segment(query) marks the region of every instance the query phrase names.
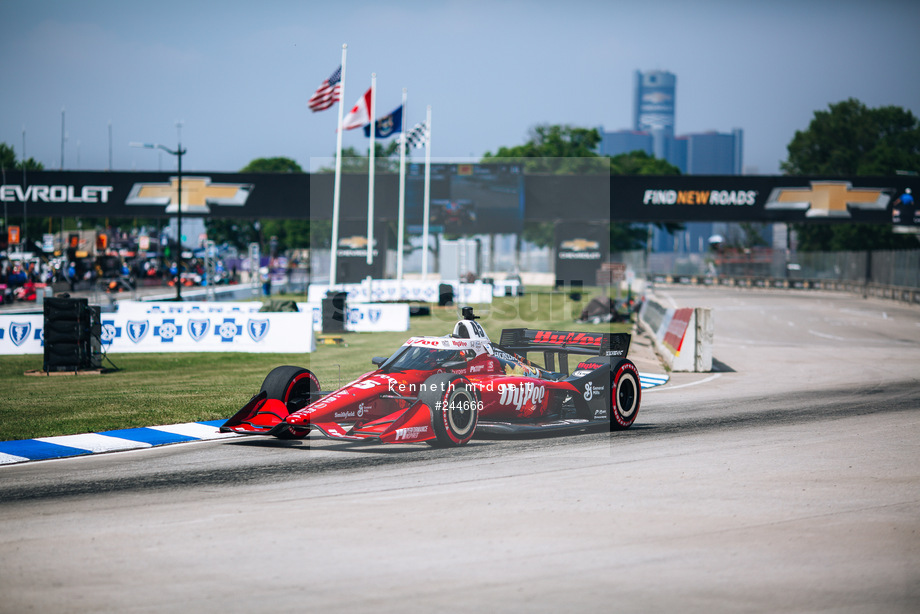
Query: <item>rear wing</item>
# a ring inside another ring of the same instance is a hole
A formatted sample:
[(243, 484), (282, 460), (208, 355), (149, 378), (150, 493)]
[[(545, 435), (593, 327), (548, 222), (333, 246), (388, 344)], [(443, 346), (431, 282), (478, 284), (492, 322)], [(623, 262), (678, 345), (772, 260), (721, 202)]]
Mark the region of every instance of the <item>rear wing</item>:
[(600, 333), (559, 331), (519, 328), (502, 330), (499, 346), (508, 351), (524, 355), (531, 351), (543, 351), (547, 371), (555, 371), (555, 359), (558, 354), (561, 372), (568, 373), (568, 353), (586, 355), (618, 357), (624, 358), (627, 356), (631, 338), (630, 333)]

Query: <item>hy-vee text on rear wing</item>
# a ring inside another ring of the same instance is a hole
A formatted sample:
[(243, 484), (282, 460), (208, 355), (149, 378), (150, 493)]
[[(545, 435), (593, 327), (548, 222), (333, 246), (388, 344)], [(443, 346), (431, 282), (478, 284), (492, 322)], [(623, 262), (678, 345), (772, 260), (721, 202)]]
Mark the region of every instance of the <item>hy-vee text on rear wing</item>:
[(532, 351), (543, 351), (547, 370), (555, 370), (555, 360), (558, 355), (561, 372), (568, 373), (568, 354), (572, 353), (585, 355), (604, 356), (624, 358), (627, 356), (631, 338), (630, 333), (604, 333), (557, 331), (537, 329), (517, 328), (502, 330), (499, 345), (502, 349), (522, 355)]

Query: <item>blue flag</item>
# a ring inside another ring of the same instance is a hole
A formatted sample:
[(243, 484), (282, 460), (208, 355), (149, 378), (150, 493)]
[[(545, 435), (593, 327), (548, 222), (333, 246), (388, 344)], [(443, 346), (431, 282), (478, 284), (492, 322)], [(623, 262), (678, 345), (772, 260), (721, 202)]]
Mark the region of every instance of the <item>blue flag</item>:
[[(376, 120), (375, 125), (376, 125), (375, 136), (376, 139), (383, 139), (391, 137), (396, 133), (402, 132), (402, 120), (403, 108), (401, 104), (394, 111), (387, 115)], [(369, 123), (363, 127), (365, 136), (369, 138), (370, 134), (371, 124)]]

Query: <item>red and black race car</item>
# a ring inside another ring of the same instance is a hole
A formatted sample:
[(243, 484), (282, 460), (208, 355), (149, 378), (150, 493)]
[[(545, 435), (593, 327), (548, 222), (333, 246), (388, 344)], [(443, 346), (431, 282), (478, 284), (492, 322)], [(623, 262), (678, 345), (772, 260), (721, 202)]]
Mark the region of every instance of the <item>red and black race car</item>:
[[(465, 307), (451, 334), (443, 337), (411, 337), (390, 358), (372, 358), (377, 368), (334, 392), (323, 392), (314, 373), (296, 366), (279, 366), (268, 374), (259, 393), (221, 427), (222, 432), (269, 435), (284, 439), (303, 438), (313, 429), (329, 438), (348, 441), (425, 442), (437, 446), (457, 446), (469, 442), (476, 432), (507, 435), (609, 424), (611, 430), (628, 428), (637, 418), (641, 393), (637, 367), (626, 357), (631, 337), (626, 333), (596, 333), (541, 330), (521, 328), (503, 330), (499, 344), (492, 343), (473, 314), (472, 308)], [(543, 352), (545, 367), (537, 366), (526, 357), (528, 352)], [(585, 355), (569, 374), (568, 354)]]

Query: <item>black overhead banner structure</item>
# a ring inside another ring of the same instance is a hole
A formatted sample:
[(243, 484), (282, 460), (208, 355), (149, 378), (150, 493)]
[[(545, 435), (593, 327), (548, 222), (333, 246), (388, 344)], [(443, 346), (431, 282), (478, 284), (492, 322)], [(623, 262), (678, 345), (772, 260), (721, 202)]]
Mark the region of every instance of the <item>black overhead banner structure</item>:
[[(430, 230), (471, 234), (519, 232), (524, 222), (567, 221), (667, 222), (674, 221), (866, 223), (904, 223), (913, 204), (907, 189), (916, 195), (920, 189), (920, 176), (855, 177), (741, 176), (611, 176), (607, 175), (523, 174), (515, 164), (442, 164), (432, 168)], [(24, 184), (21, 171), (7, 171), (0, 196), (9, 216), (14, 218), (26, 209), (29, 217), (70, 217), (151, 218), (176, 216), (178, 200), (178, 178), (176, 173), (60, 171), (29, 171)], [(182, 178), (182, 213), (186, 216), (247, 219), (272, 218), (331, 220), (334, 179), (333, 173), (305, 174), (184, 172)], [(368, 175), (347, 173), (341, 177), (340, 220), (367, 220)], [(375, 221), (395, 221), (398, 217), (399, 175), (379, 172), (375, 178)], [(423, 190), (422, 166), (414, 163), (407, 172), (406, 223), (410, 232), (421, 233)]]
[(847, 178), (784, 176), (696, 176), (656, 177), (632, 176), (628, 177), (610, 177), (610, 219), (616, 221), (642, 221), (811, 222), (862, 223), (891, 223), (893, 208), (908, 187), (915, 193), (920, 184), (920, 176), (856, 177)]
[(576, 287), (591, 286), (596, 284), (597, 273), (602, 263), (606, 262), (609, 252), (609, 227), (607, 223), (564, 222), (555, 225), (555, 285)]
[[(159, 218), (176, 216), (178, 204), (178, 175), (174, 172), (99, 172), (77, 171), (27, 171), (27, 183), (23, 186), (22, 173), (7, 171), (4, 184), (0, 188), (0, 200), (8, 206), (11, 214), (16, 214), (16, 206), (26, 202), (29, 217), (70, 217)], [(239, 174), (196, 172), (182, 172), (182, 216), (229, 218), (310, 218), (310, 176), (306, 174)], [(365, 182), (365, 212), (367, 199)]]
[(375, 279), (382, 279), (384, 275), (384, 270), (387, 241), (387, 228), (385, 223), (377, 222), (374, 226), (374, 246), (373, 261), (371, 265), (367, 265), (367, 250), (368, 242), (366, 221), (345, 220), (340, 223), (337, 257), (337, 280), (341, 283), (357, 283), (369, 276)]

